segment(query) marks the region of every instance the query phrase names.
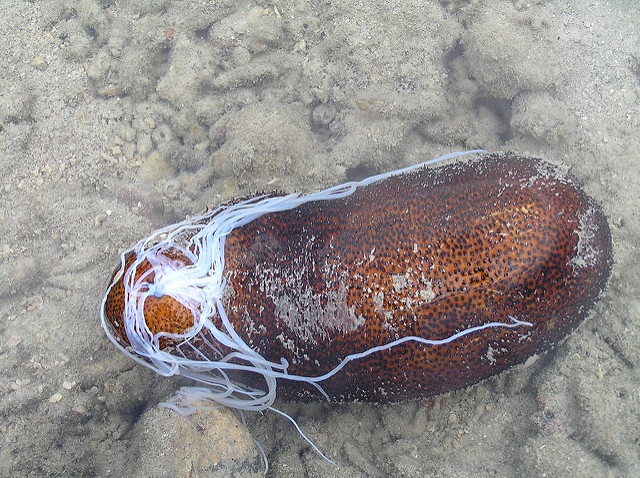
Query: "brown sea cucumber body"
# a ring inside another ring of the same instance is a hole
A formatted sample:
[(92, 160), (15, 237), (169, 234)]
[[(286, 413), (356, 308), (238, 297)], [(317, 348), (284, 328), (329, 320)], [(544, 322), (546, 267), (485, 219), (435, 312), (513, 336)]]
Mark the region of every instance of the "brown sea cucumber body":
[[(328, 373), (346, 357), (409, 336), (438, 340), (487, 323), (510, 323), (512, 318), (532, 324), (515, 327), (490, 327), (438, 346), (410, 341), (350, 362), (342, 369), (319, 384), (333, 400), (393, 401), (430, 396), (476, 383), (555, 345), (583, 320), (606, 284), (613, 260), (609, 228), (600, 207), (578, 187), (574, 178), (563, 170), (544, 161), (512, 155), (487, 155), (476, 159), (435, 168), (422, 168), (361, 187), (346, 198), (307, 202), (287, 211), (267, 213), (231, 231), (226, 238), (224, 275), (226, 282), (222, 302), (232, 326), (245, 343), (270, 362), (286, 360), (291, 375), (315, 377)], [(152, 332), (187, 330), (192, 316), (180, 303), (166, 296), (148, 298), (144, 308), (146, 321)], [(121, 285), (113, 285), (105, 304), (106, 315), (121, 343), (128, 343), (122, 323), (123, 295)], [(278, 396), (291, 399), (322, 398), (317, 389), (301, 381), (278, 380)]]

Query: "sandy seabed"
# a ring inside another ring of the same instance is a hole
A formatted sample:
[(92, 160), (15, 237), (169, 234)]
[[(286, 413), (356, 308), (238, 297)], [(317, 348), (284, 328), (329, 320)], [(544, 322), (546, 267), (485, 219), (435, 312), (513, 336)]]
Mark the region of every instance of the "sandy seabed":
[[(273, 477), (545, 477), (640, 476), (640, 289), (638, 273), (640, 234), (640, 9), (635, 1), (411, 1), (291, 2), (130, 0), (117, 2), (91, 1), (5, 1), (0, 16), (0, 341), (0, 476), (183, 476), (238, 477), (262, 475), (262, 461), (251, 436), (263, 444)], [(588, 320), (555, 350), (471, 388), (424, 401), (380, 406), (365, 404), (279, 404), (338, 468), (321, 459), (286, 420), (273, 413), (249, 415), (247, 428), (230, 409), (184, 418), (155, 406), (184, 382), (160, 377), (118, 353), (99, 325), (99, 304), (120, 252), (158, 227), (240, 196), (267, 190), (306, 192), (414, 163), (451, 151), (474, 148), (517, 151), (567, 165), (603, 207), (612, 229), (615, 263), (609, 286)]]

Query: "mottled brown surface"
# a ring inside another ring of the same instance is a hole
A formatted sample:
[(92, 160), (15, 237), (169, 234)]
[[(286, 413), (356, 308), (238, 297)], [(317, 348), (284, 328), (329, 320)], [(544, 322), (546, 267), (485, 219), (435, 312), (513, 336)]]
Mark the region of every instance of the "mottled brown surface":
[[(153, 334), (161, 332), (179, 334), (183, 333), (187, 329), (193, 326), (193, 317), (190, 311), (168, 295), (159, 298), (152, 296), (148, 297), (145, 302), (144, 311), (147, 326)], [(122, 318), (125, 300), (125, 287), (121, 278), (113, 286), (109, 292), (109, 297), (105, 304), (105, 317), (109, 318), (109, 323), (113, 328), (114, 335), (122, 345), (129, 346), (129, 341), (126, 337), (124, 322)], [(137, 280), (150, 269), (150, 264), (145, 261), (137, 269), (135, 279)], [(130, 267), (136, 257), (133, 252), (126, 257), (124, 269)], [(190, 263), (183, 255), (172, 254), (171, 258), (180, 260), (186, 264)], [(169, 340), (163, 338), (159, 341), (163, 347), (173, 343)], [(151, 273), (148, 278), (149, 283), (153, 281), (155, 274)], [(111, 284), (117, 272), (116, 271), (110, 281)]]
[[(479, 331), (447, 345), (431, 346), (411, 342), (348, 364), (341, 372), (320, 384), (332, 399), (386, 401), (429, 396), (469, 385), (499, 372), (555, 344), (581, 322), (606, 283), (612, 262), (609, 228), (601, 211), (562, 170), (538, 160), (493, 154), (480, 160), (406, 173), (360, 189), (345, 199), (308, 203), (290, 211), (266, 215), (230, 233), (225, 252), (228, 283), (224, 300), (227, 314), (242, 338), (267, 359), (278, 362), (282, 356), (290, 362), (289, 373), (314, 377), (328, 372), (347, 356), (410, 335), (439, 340), (468, 328), (491, 322), (510, 322), (509, 316), (532, 322), (533, 326)], [(279, 381), (280, 397), (309, 399), (318, 392), (297, 382)], [(176, 322), (158, 308), (166, 327), (175, 331)], [(118, 288), (113, 288), (110, 312), (117, 313)]]

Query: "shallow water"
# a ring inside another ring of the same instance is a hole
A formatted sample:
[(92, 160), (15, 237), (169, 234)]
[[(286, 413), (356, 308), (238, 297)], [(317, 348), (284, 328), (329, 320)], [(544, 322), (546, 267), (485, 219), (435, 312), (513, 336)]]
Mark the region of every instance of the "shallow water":
[(555, 350), (472, 388), (423, 401), (392, 405), (279, 403), (338, 468), (322, 460), (285, 419), (273, 413), (247, 416), (248, 428), (268, 454), (271, 476), (311, 477), (344, 476), (631, 476), (640, 474), (638, 446), (640, 306), (637, 271), (640, 222), (637, 211), (640, 139), (640, 54), (638, 36), (640, 9), (635, 2), (431, 2), (305, 2), (261, 4), (250, 2), (155, 2), (7, 2), (0, 16), (0, 165), (3, 171), (0, 190), (0, 346), (1, 476), (261, 476), (262, 460), (241, 420), (227, 410), (187, 420), (155, 407), (184, 382), (159, 377), (118, 353), (99, 326), (98, 305), (120, 252), (158, 227), (215, 206), (228, 199), (267, 190), (306, 192), (390, 170), (461, 149), (512, 150), (566, 164), (604, 208), (612, 229), (616, 264), (607, 290), (587, 321)]

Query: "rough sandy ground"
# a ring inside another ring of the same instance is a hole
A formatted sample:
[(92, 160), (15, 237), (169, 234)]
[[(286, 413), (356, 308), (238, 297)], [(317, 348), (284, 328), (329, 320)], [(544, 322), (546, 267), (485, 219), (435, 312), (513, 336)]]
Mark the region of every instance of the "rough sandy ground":
[(0, 476), (261, 476), (262, 462), (246, 428), (230, 410), (184, 419), (154, 405), (170, 396), (180, 383), (157, 376), (120, 355), (99, 328), (98, 305), (120, 251), (158, 227), (236, 196), (267, 189), (304, 192), (462, 149), (514, 150), (566, 163), (603, 206), (612, 227), (616, 262), (608, 290), (588, 320), (555, 351), (472, 388), (427, 401), (393, 405), (280, 404), (339, 468), (322, 461), (284, 419), (274, 414), (247, 417), (250, 432), (262, 443), (271, 463), (271, 476), (311, 477), (526, 476), (640, 476), (640, 288), (638, 284), (640, 160), (640, 9), (635, 2), (473, 1), (219, 2), (154, 0), (26, 2), (6, 0), (0, 14), (0, 420)]

